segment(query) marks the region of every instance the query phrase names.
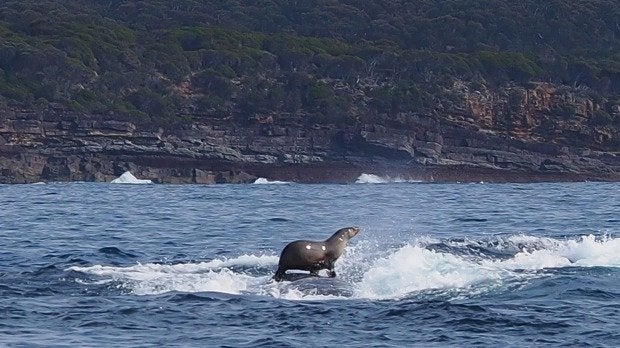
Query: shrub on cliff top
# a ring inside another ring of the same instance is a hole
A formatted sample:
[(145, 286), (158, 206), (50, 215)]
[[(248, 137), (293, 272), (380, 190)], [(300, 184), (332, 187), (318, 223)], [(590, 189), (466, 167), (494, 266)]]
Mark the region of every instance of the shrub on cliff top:
[[(355, 110), (399, 112), (440, 105), (442, 98), (458, 99), (457, 95), (441, 94), (457, 79), (467, 81), (483, 80), (498, 85), (509, 83), (525, 84), (529, 81), (547, 81), (596, 91), (604, 99), (612, 100), (618, 97), (620, 86), (620, 33), (617, 25), (618, 7), (615, 0), (551, 1), (542, 6), (535, 0), (482, 2), (470, 0), (422, 1), (298, 1), (272, 0), (260, 2), (197, 1), (193, 0), (105, 1), (78, 0), (67, 2), (53, 0), (29, 1), (8, 0), (0, 5), (0, 97), (27, 104), (39, 98), (89, 111), (97, 110), (114, 115), (147, 115), (158, 120), (174, 120), (190, 107), (198, 94), (207, 97), (201, 107), (212, 105), (222, 112), (244, 113), (234, 119), (245, 119), (256, 113), (281, 113), (311, 115), (325, 120)], [(554, 110), (559, 116), (571, 114), (570, 110)]]

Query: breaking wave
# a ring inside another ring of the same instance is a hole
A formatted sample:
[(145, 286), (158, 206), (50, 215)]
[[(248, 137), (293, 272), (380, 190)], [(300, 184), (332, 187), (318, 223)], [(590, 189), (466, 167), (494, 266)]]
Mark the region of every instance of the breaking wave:
[(395, 177), (385, 176), (378, 176), (378, 175), (362, 173), (356, 180), (355, 183), (360, 184), (373, 184), (396, 183), (416, 183), (423, 182), (418, 180), (406, 179), (399, 176)]
[(207, 261), (172, 264), (147, 263), (123, 267), (96, 265), (85, 267), (70, 267), (66, 272), (74, 272), (76, 281), (88, 284), (114, 284), (118, 287), (136, 295), (149, 295), (170, 292), (217, 292), (233, 294), (248, 294), (293, 300), (354, 299), (396, 299), (430, 293), (453, 297), (474, 296), (492, 291), (503, 291), (525, 287), (532, 279), (553, 276), (553, 270), (571, 267), (620, 267), (620, 239), (604, 236), (587, 235), (565, 240), (519, 235), (485, 240), (436, 240), (428, 238), (378, 250), (378, 246), (363, 240), (347, 248), (347, 252), (337, 263), (338, 278), (307, 278), (297, 281), (276, 283), (271, 278), (278, 261), (277, 255), (243, 255), (233, 258), (220, 258)]
[(289, 184), (292, 182), (282, 181), (271, 181), (265, 178), (258, 178), (252, 183), (255, 184)]
[(111, 183), (116, 184), (150, 184), (154, 183), (150, 180), (146, 179), (137, 179), (131, 172), (127, 171), (122, 174), (122, 175), (115, 179), (111, 181)]

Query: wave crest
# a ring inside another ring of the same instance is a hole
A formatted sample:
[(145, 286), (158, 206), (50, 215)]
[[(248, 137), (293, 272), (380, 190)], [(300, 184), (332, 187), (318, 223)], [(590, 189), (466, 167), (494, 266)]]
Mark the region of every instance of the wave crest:
[(554, 273), (546, 270), (568, 267), (620, 267), (620, 240), (607, 236), (599, 237), (588, 235), (565, 240), (518, 235), (485, 240), (449, 240), (439, 241), (434, 238), (420, 238), (415, 241), (387, 249), (362, 241), (348, 247), (346, 252), (336, 265), (338, 279), (310, 278), (302, 281), (276, 283), (271, 279), (279, 258), (274, 255), (257, 255), (247, 254), (232, 258), (221, 258), (203, 262), (192, 262), (173, 264), (146, 263), (123, 267), (96, 265), (85, 267), (72, 266), (68, 270), (96, 277), (97, 279), (79, 282), (95, 284), (118, 282), (122, 288), (139, 295), (157, 294), (176, 291), (185, 292), (217, 292), (233, 294), (251, 294), (293, 300), (320, 300), (350, 298), (373, 299), (395, 299), (431, 291), (444, 291), (456, 296), (472, 296), (490, 291), (500, 291), (505, 288), (525, 286), (531, 279), (549, 276)]
[(276, 181), (278, 180), (273, 181), (260, 177), (262, 178), (258, 178), (252, 183), (255, 184), (289, 184), (292, 182), (282, 181)]
[(355, 183), (360, 184), (374, 184), (397, 183), (418, 183), (423, 182), (418, 180), (406, 179), (399, 176), (395, 177), (385, 176), (380, 176), (373, 174), (369, 174), (363, 173), (356, 179)]
[(116, 184), (150, 184), (154, 183), (150, 180), (146, 179), (137, 179), (131, 172), (127, 171), (122, 174), (122, 175), (115, 179), (111, 181), (111, 183)]

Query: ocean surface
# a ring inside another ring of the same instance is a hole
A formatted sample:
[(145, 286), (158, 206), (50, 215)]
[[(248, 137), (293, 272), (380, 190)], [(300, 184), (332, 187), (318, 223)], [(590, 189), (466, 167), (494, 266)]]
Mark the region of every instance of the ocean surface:
[[(620, 183), (466, 184), (417, 183), (368, 175), (348, 185), (307, 185), (259, 180), (253, 185), (176, 185), (89, 183), (57, 183), (22, 185), (0, 185), (0, 346), (17, 347), (261, 347), (297, 346), (302, 347), (503, 346), (620, 346)], [(277, 283), (271, 280), (282, 248), (290, 241), (301, 239), (323, 240), (347, 225), (362, 228), (336, 264), (337, 278), (313, 278)]]

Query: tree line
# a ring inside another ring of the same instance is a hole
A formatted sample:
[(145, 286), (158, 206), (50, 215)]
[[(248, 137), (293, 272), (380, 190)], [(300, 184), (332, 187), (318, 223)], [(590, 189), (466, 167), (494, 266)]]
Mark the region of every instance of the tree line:
[(588, 91), (606, 106), (602, 111), (600, 122), (614, 123), (611, 109), (620, 103), (620, 10), (615, 0), (564, 1), (452, 0), (442, 1), (364, 0), (319, 0), (297, 1), (284, 0), (226, 1), (185, 0), (172, 1), (86, 0), (65, 1), (51, 0), (9, 0), (0, 5), (0, 105), (10, 103), (43, 108), (54, 102), (72, 110), (108, 117), (164, 123), (189, 122), (202, 118), (233, 120), (244, 124), (263, 114), (274, 113), (305, 119), (309, 122), (348, 123), (361, 110), (386, 113), (415, 112), (432, 108), (455, 79), (467, 81), (473, 86), (515, 84), (526, 85), (532, 81), (545, 81)]

